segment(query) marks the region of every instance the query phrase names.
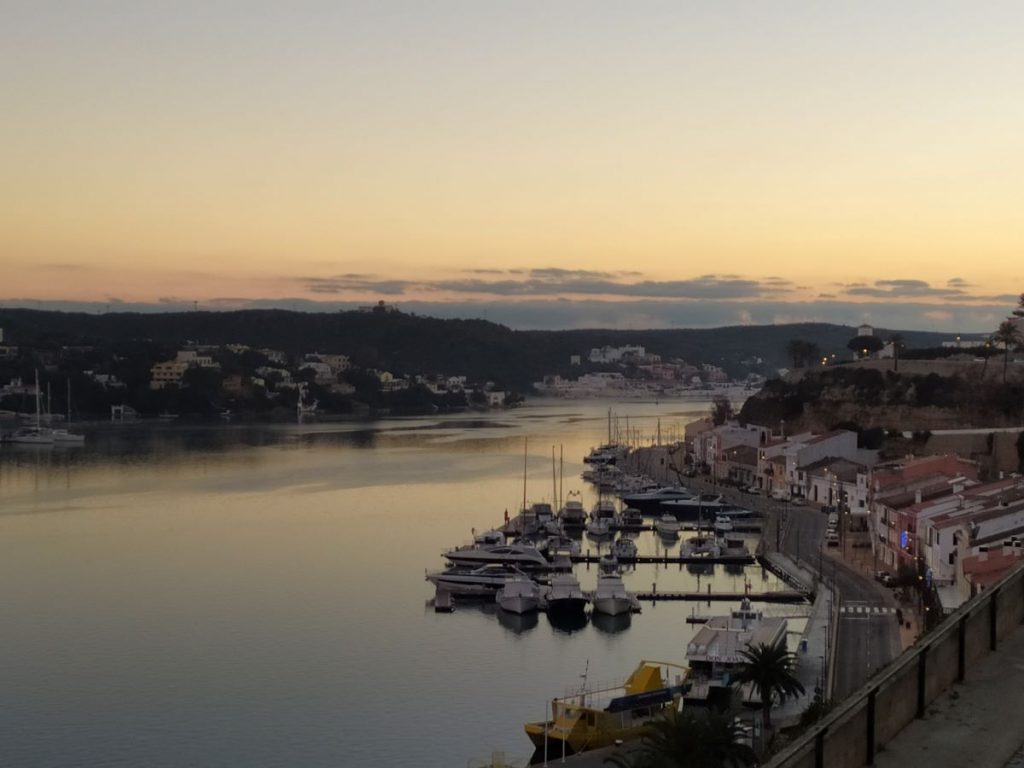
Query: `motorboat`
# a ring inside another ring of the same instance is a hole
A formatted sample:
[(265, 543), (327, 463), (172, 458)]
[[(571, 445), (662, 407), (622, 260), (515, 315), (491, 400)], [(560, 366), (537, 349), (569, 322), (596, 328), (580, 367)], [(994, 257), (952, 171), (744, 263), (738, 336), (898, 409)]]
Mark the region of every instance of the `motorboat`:
[(678, 520), (686, 522), (698, 522), (702, 519), (711, 520), (719, 513), (730, 509), (730, 506), (721, 495), (709, 494), (701, 494), (700, 496), (687, 499), (680, 499), (663, 501), (660, 506), (661, 512), (673, 514)]
[(501, 564), (490, 564), (475, 567), (463, 566), (455, 566), (442, 571), (427, 573), (424, 578), (434, 584), (439, 592), (443, 591), (455, 595), (493, 598), (504, 585), (508, 578), (523, 573), (512, 566)]
[(591, 512), (591, 521), (587, 528), (588, 535), (598, 537), (610, 535), (613, 527), (617, 527), (618, 523), (618, 517), (615, 510), (615, 505), (613, 501), (606, 499), (599, 499), (594, 505)]
[(66, 429), (56, 428), (51, 430), (53, 442), (58, 444), (69, 445), (83, 445), (85, 441), (85, 436), (81, 434), (71, 432)]
[(595, 612), (613, 616), (631, 612), (635, 602), (635, 596), (626, 590), (621, 576), (616, 573), (602, 573), (598, 575), (597, 586), (592, 598), (593, 608)]
[(661, 536), (670, 537), (678, 537), (681, 527), (679, 522), (673, 514), (666, 513), (654, 523), (654, 528)]
[[(739, 608), (731, 611), (729, 615), (710, 618), (689, 642), (686, 650), (693, 686), (686, 694), (686, 700), (707, 705), (727, 705), (735, 693), (735, 672), (748, 662), (743, 651), (762, 644), (773, 646), (787, 636), (787, 621), (783, 618), (765, 618), (762, 612), (754, 609), (749, 598), (744, 597)], [(738, 691), (739, 695), (751, 703), (755, 694), (748, 685)]]
[(584, 613), (588, 600), (587, 596), (583, 593), (578, 580), (572, 573), (559, 573), (552, 577), (548, 588), (544, 593), (544, 604), (549, 614), (566, 614), (579, 615)]
[(549, 756), (570, 755), (638, 739), (646, 730), (647, 723), (664, 715), (668, 710), (677, 708), (681, 698), (689, 691), (688, 670), (680, 665), (645, 660), (619, 685), (597, 688), (588, 687), (586, 674), (580, 688), (565, 697), (552, 699), (550, 719), (525, 724), (525, 732), (537, 749), (544, 749), (546, 743)]
[(637, 557), (638, 551), (637, 545), (632, 539), (619, 537), (612, 546), (611, 552), (618, 560), (635, 561)]
[(479, 545), (501, 545), (506, 543), (506, 537), (504, 533), (497, 529), (493, 529), (478, 534), (474, 532), (474, 542)]
[(631, 529), (635, 530), (643, 527), (643, 515), (639, 509), (628, 507), (621, 512), (621, 527), (624, 529)]
[(618, 573), (620, 568), (619, 559), (612, 553), (606, 553), (599, 558), (598, 566), (600, 573)]
[(475, 544), (456, 548), (443, 553), (444, 557), (454, 564), (459, 565), (481, 565), (493, 563), (514, 565), (521, 568), (546, 569), (549, 564), (547, 560), (537, 547), (531, 544), (513, 543), (493, 545)]
[(563, 528), (567, 529), (571, 528), (580, 529), (585, 527), (587, 516), (583, 505), (581, 501), (577, 499), (568, 499), (562, 508), (559, 515)]
[(660, 505), (665, 501), (692, 499), (694, 495), (691, 491), (681, 486), (668, 486), (649, 491), (629, 494), (622, 496), (622, 502), (628, 507), (639, 509), (642, 513), (650, 515), (660, 512)]
[(583, 459), (583, 463), (601, 465), (613, 464), (621, 458), (628, 452), (628, 448), (618, 444), (610, 443), (592, 449)]
[(511, 613), (521, 614), (538, 610), (541, 594), (539, 585), (525, 573), (516, 573), (506, 578), (505, 582), (496, 594), (495, 599), (500, 608)]
[(716, 537), (716, 542), (719, 557), (740, 557), (749, 555), (746, 542), (743, 538), (738, 536), (725, 534)]
[(714, 531), (717, 533), (724, 533), (731, 532), (733, 529), (732, 519), (727, 515), (718, 515), (715, 519), (713, 526)]

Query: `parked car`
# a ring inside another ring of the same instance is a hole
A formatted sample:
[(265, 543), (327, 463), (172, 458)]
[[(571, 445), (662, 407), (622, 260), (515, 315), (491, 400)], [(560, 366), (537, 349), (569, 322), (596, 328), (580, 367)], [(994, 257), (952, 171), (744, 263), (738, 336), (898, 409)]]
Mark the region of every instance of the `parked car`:
[(796, 496), (791, 499), (791, 503), (796, 506), (802, 506), (806, 504), (805, 498), (800, 496)]
[(839, 545), (839, 538), (838, 533), (834, 530), (829, 530), (826, 534), (825, 538), (826, 546), (831, 547)]

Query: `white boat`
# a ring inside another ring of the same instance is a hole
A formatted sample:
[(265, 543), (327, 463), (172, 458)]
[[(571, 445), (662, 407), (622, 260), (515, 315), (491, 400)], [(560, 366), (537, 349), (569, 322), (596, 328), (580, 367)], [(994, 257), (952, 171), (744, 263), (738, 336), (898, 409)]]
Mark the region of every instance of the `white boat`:
[(643, 525), (643, 516), (641, 511), (635, 508), (625, 508), (621, 514), (621, 527), (628, 529), (640, 529)]
[(713, 527), (716, 533), (725, 533), (733, 531), (733, 524), (731, 518), (726, 515), (718, 515), (715, 519)]
[(678, 537), (681, 527), (679, 522), (673, 514), (666, 513), (654, 523), (654, 528), (660, 535), (665, 536)]
[(619, 538), (614, 542), (611, 552), (619, 560), (632, 561), (636, 559), (638, 552), (637, 545), (632, 539), (626, 538)]
[(603, 573), (598, 575), (597, 586), (592, 599), (594, 611), (608, 615), (615, 616), (631, 612), (635, 601), (635, 596), (627, 591), (621, 577), (615, 573)]
[(577, 499), (571, 499), (566, 501), (559, 514), (559, 518), (564, 528), (583, 528), (586, 523), (586, 513), (584, 508), (582, 502)]
[(38, 445), (51, 445), (55, 442), (52, 429), (41, 426), (42, 417), (41, 413), (39, 380), (38, 371), (35, 372), (35, 397), (36, 403), (35, 426), (20, 428), (10, 435), (8, 439), (11, 443)]
[(587, 526), (587, 535), (598, 538), (609, 536), (611, 533), (611, 529), (609, 523), (606, 519), (598, 519), (596, 520), (592, 520)]
[(561, 573), (552, 577), (550, 585), (544, 593), (544, 604), (549, 615), (583, 615), (588, 601), (587, 597), (583, 592), (578, 581), (572, 573)]
[(508, 577), (496, 595), (496, 601), (500, 608), (515, 614), (522, 614), (537, 610), (540, 602), (540, 586), (528, 576), (520, 573)]
[(502, 531), (495, 529), (476, 534), (474, 530), (474, 542), (479, 545), (501, 545), (506, 543), (506, 539), (505, 535)]
[(652, 514), (659, 510), (661, 503), (672, 500), (689, 499), (694, 498), (694, 493), (681, 486), (670, 486), (649, 491), (626, 495), (622, 497), (623, 504), (638, 509), (647, 514)]
[(549, 563), (536, 546), (528, 544), (507, 544), (481, 545), (476, 544), (453, 549), (443, 553), (444, 557), (456, 565), (468, 565), (475, 566), (493, 563), (514, 565), (521, 568), (547, 568)]
[(494, 597), (509, 577), (521, 572), (511, 566), (499, 564), (489, 564), (476, 567), (458, 566), (426, 574), (425, 578), (436, 586), (438, 590), (457, 595), (483, 597)]
[(715, 515), (731, 508), (721, 495), (707, 494), (702, 494), (698, 497), (687, 499), (680, 499), (663, 501), (660, 506), (660, 512), (665, 513), (671, 513), (679, 520), (688, 522), (713, 519)]

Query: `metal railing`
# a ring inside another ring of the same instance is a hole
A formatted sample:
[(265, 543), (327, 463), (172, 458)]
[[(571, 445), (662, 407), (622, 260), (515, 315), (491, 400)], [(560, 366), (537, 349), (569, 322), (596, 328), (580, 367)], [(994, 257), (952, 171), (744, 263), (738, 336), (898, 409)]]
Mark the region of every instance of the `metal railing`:
[(1024, 564), (1017, 567), (993, 587), (974, 597), (886, 667), (880, 670), (859, 690), (767, 763), (768, 768), (842, 768), (871, 765), (878, 750), (916, 719), (924, 717), (927, 707), (954, 683), (964, 681), (971, 666), (998, 648), (1000, 642), (1024, 621)]

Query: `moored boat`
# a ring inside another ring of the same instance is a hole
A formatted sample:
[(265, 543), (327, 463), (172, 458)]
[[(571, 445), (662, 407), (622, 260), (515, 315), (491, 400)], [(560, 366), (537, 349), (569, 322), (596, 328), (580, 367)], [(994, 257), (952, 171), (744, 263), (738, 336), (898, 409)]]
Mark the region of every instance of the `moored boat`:
[(603, 573), (598, 575), (597, 586), (592, 598), (593, 610), (597, 612), (614, 616), (631, 612), (636, 601), (635, 596), (627, 591), (620, 575), (616, 573)]
[(546, 750), (550, 757), (574, 754), (636, 739), (643, 735), (647, 723), (676, 707), (689, 688), (687, 668), (679, 665), (644, 660), (621, 685), (602, 688), (589, 688), (585, 682), (576, 693), (552, 700), (550, 719), (526, 724), (525, 731), (538, 750)]
[(519, 573), (509, 576), (496, 594), (496, 601), (500, 608), (511, 613), (522, 614), (537, 610), (540, 602), (540, 586), (526, 574)]

